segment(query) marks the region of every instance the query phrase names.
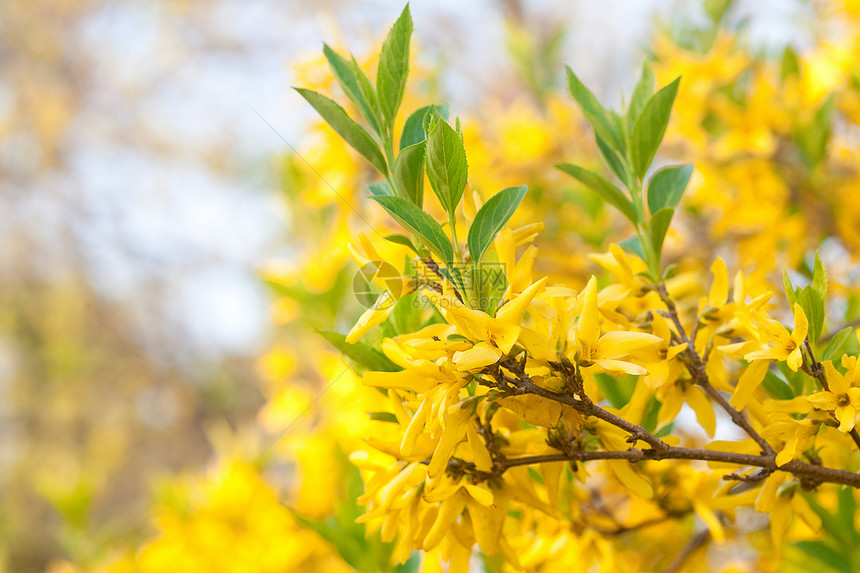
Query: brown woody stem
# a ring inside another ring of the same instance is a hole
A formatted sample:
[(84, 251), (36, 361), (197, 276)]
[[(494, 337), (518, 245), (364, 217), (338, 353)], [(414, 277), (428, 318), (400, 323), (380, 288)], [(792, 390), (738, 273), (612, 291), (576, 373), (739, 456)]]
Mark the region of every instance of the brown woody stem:
[(695, 349), (695, 340), (690, 340), (680, 320), (679, 313), (664, 284), (658, 284), (657, 291), (667, 308), (670, 317), (677, 330), (681, 341), (687, 343), (687, 347), (684, 352), (686, 359), (686, 365), (694, 383), (702, 388), (711, 400), (719, 404), (737, 426), (741, 428), (759, 445), (763, 454), (773, 456), (775, 452), (772, 447), (752, 426), (744, 414), (733, 407), (729, 403), (721, 393), (711, 385), (706, 370), (706, 365)]

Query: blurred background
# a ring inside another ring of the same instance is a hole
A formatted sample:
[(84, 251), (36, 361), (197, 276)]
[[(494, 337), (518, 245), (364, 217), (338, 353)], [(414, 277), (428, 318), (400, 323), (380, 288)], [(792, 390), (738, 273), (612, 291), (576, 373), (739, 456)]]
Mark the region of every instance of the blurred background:
[[(273, 344), (272, 293), (259, 278), (260, 268), (295, 263), (303, 232), (288, 223), (297, 215), (282, 198), (282, 156), (305, 147), (311, 110), (290, 88), (323, 71), (322, 41), (351, 50), (360, 58), (370, 58), (403, 4), (399, 1), (172, 1), (6, 0), (0, 3), (0, 571), (39, 572), (61, 559), (83, 564), (97, 562), (109, 548), (147, 538), (153, 530), (149, 517), (153, 487), (175, 475), (206, 470), (227, 435), (250, 436), (248, 450), (262, 452), (278, 432), (259, 426), (258, 413), (266, 400), (259, 359)], [(442, 71), (435, 89), (461, 117), (480, 114), (482, 102), (536, 101), (559, 84), (560, 70), (532, 66), (529, 56), (546, 48), (549, 59), (570, 64), (603, 99), (616, 105), (634, 83), (654, 30), (708, 19), (700, 3), (615, 0), (599, 2), (488, 0), (412, 2), (418, 68)], [(782, 51), (787, 42), (800, 52), (814, 43), (813, 3), (774, 1), (736, 3), (728, 18), (747, 29), (753, 52)]]

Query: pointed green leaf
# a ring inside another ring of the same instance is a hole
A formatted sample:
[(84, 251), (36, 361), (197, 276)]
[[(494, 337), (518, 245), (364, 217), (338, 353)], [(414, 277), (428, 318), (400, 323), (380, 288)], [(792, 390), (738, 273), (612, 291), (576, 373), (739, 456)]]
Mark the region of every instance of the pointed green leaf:
[(789, 277), (786, 269), (784, 269), (783, 276), (783, 285), (784, 289), (790, 308), (793, 308), (796, 301), (797, 296), (796, 291), (793, 286)]
[(395, 161), (393, 172), (394, 183), (401, 195), (408, 199), (421, 209), (423, 204), (425, 144), (421, 142), (402, 149)]
[(618, 151), (615, 149), (600, 136), (595, 132), (595, 140), (599, 150), (605, 162), (620, 181), (629, 187), (633, 187), (633, 180), (630, 175), (626, 159), (620, 155)]
[(382, 47), (378, 68), (376, 86), (381, 110), (388, 126), (393, 126), (395, 117), (400, 106), (404, 95), (409, 66), (410, 42), (413, 29), (413, 24), (408, 3), (387, 35)]
[(728, 9), (734, 0), (705, 0), (704, 7), (705, 12), (713, 22), (715, 24), (719, 24)]
[(844, 348), (849, 341), (854, 331), (853, 327), (846, 327), (838, 332), (831, 338), (822, 354), (821, 360), (829, 360), (839, 358)]
[(810, 284), (797, 291), (796, 303), (800, 305), (804, 312), (809, 323), (808, 338), (815, 345), (818, 341), (822, 332), (825, 314), (824, 305), (824, 300), (818, 292)]
[(791, 46), (787, 46), (784, 51), (781, 66), (781, 76), (783, 80), (792, 76), (798, 76), (800, 73), (800, 62), (797, 54)]
[(374, 182), (368, 185), (368, 189), (372, 196), (393, 196), (394, 192), (389, 185), (387, 181), (383, 180), (383, 181)]
[(426, 139), (426, 135), (424, 126), (425, 120), (425, 116), (432, 114), (448, 119), (448, 104), (440, 105), (431, 104), (420, 108), (409, 115), (404, 124), (399, 143), (399, 147), (401, 150), (411, 145), (422, 142)]
[(384, 176), (388, 176), (388, 169), (383, 155), (377, 144), (367, 131), (349, 117), (345, 110), (335, 102), (323, 95), (308, 89), (293, 88), (311, 104), (325, 121), (352, 147), (367, 160)]
[(410, 238), (404, 235), (400, 234), (390, 234), (383, 237), (385, 240), (408, 247), (409, 248), (416, 253), (420, 255), (419, 251)]
[(665, 167), (656, 172), (649, 180), (647, 190), (647, 200), (650, 213), (654, 214), (664, 207), (676, 207), (688, 185), (693, 171), (693, 163)]
[(453, 260), (453, 249), (441, 226), (428, 214), (409, 201), (401, 197), (385, 196), (375, 196), (371, 198), (378, 203), (396, 220), (405, 228), (418, 236), (426, 242), (428, 247), (445, 263), (450, 264)]
[(392, 372), (402, 370), (378, 349), (363, 343), (346, 343), (345, 335), (335, 332), (319, 330), (317, 332), (321, 335), (347, 358), (354, 370), (360, 374), (366, 371), (375, 371)]
[(655, 253), (659, 256), (662, 251), (663, 243), (674, 213), (674, 208), (670, 207), (664, 207), (656, 212), (652, 217), (649, 224), (650, 228), (650, 236)]
[(603, 395), (609, 400), (613, 407), (618, 408), (624, 407), (631, 399), (637, 383), (638, 378), (635, 376), (627, 375), (620, 378), (616, 378), (608, 374), (603, 373), (599, 373), (594, 375), (595, 382)]
[(379, 122), (375, 108), (368, 100), (361, 88), (357, 74), (352, 62), (337, 53), (326, 44), (324, 44), (323, 52), (336, 79), (346, 95), (358, 108), (364, 118), (376, 132), (380, 134)]
[(816, 250), (814, 259), (813, 288), (819, 293), (822, 299), (826, 301), (827, 285), (827, 271), (820, 259), (817, 251)]
[(583, 84), (570, 67), (566, 67), (569, 92), (579, 105), (594, 130), (595, 134), (599, 135), (616, 149), (623, 152), (625, 148), (624, 141), (613, 120), (611, 115), (588, 88)]
[(616, 186), (607, 181), (599, 175), (576, 165), (568, 163), (556, 164), (556, 167), (573, 177), (602, 196), (606, 201), (615, 207), (629, 220), (635, 224), (639, 221), (631, 201)]
[(527, 185), (523, 185), (515, 187), (509, 187), (493, 195), (481, 208), (476, 215), (468, 233), (467, 243), (473, 262), (480, 262), (484, 254), (492, 243), (496, 235), (504, 226), (516, 210), (527, 192)]
[(768, 370), (762, 383), (762, 387), (774, 398), (782, 400), (789, 400), (795, 397), (794, 393), (788, 383), (780, 378), (774, 373)]
[(680, 78), (679, 77), (652, 96), (646, 104), (640, 116), (635, 123), (631, 136), (631, 156), (635, 172), (639, 177), (643, 177), (651, 163), (661, 142), (668, 124), (673, 103), (677, 94)]
[[(375, 86), (374, 85), (356, 60), (354, 56), (351, 56), (351, 65), (358, 84), (360, 92), (365, 99), (381, 124), (382, 119), (379, 113), (378, 99)], [(382, 125), (380, 125), (380, 131), (382, 131)]]
[(650, 65), (646, 62), (643, 66), (641, 75), (632, 95), (627, 114), (628, 125), (628, 129), (632, 130), (637, 120), (654, 92), (656, 81)]
[(642, 246), (640, 242), (639, 237), (634, 235), (623, 240), (618, 244), (623, 249), (636, 256), (637, 256), (644, 261), (645, 260), (644, 253)]
[(467, 179), (467, 165), (465, 148), (461, 135), (446, 122), (440, 118), (430, 132), (427, 140), (426, 161), (426, 167), (428, 178), (434, 191), (448, 214), (453, 214), (463, 194)]

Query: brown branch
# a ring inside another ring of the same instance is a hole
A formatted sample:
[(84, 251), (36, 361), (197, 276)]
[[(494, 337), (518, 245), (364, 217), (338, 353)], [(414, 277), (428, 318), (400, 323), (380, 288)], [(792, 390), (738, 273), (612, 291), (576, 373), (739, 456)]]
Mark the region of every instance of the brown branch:
[[(553, 363), (553, 367), (559, 369), (579, 396), (557, 393), (534, 384), (520, 363), (512, 359), (507, 359), (501, 364), (514, 374), (516, 378), (505, 377), (498, 368), (492, 373), (496, 379), (510, 384), (502, 390), (510, 395), (532, 394), (570, 406), (586, 416), (594, 416), (630, 433), (628, 442), (635, 443), (640, 440), (650, 445), (650, 449), (633, 448), (617, 451), (572, 451), (519, 458), (495, 460), (494, 473), (480, 477), (487, 479), (504, 472), (508, 467), (558, 461), (624, 460), (634, 463), (649, 460), (678, 459), (729, 463), (741, 466), (761, 467), (769, 472), (784, 471), (803, 477), (811, 478), (818, 483), (829, 482), (860, 488), (860, 474), (803, 462), (799, 460), (793, 460), (781, 466), (777, 466), (775, 453), (755, 455), (742, 453), (671, 446), (645, 429), (603, 409), (592, 402), (583, 392), (581, 376), (574, 365), (567, 363)], [(493, 387), (500, 388), (503, 382), (498, 382)]]
[(684, 564), (690, 556), (707, 543), (710, 538), (710, 531), (706, 529), (694, 535), (683, 549), (667, 567), (663, 573), (676, 573), (681, 570)]
[(565, 453), (538, 455), (500, 460), (497, 465), (503, 471), (511, 467), (552, 462), (609, 460), (625, 460), (632, 463), (654, 460), (665, 460), (670, 459), (728, 463), (743, 466), (761, 467), (771, 471), (784, 471), (800, 476), (811, 477), (822, 482), (836, 483), (853, 487), (860, 488), (860, 474), (806, 463), (799, 460), (793, 460), (781, 466), (776, 465), (775, 456), (747, 454), (737, 452), (668, 446), (667, 450), (662, 452), (646, 449), (631, 448), (627, 450), (595, 451), (580, 451)]
[(685, 363), (694, 383), (702, 388), (710, 399), (719, 404), (737, 426), (743, 429), (759, 446), (765, 455), (774, 455), (775, 452), (772, 447), (752, 426), (744, 414), (731, 406), (718, 390), (711, 385), (706, 370), (706, 365), (696, 350), (694, 342), (689, 339), (683, 326), (676, 306), (673, 300), (669, 297), (668, 292), (664, 284), (659, 284), (656, 289), (667, 309), (670, 317), (677, 330), (681, 341), (688, 344), (684, 354), (686, 358)]

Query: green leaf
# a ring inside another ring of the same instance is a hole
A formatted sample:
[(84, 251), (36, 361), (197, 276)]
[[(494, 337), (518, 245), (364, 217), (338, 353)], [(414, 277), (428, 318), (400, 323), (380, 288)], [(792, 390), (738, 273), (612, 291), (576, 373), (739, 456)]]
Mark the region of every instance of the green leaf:
[(337, 53), (326, 44), (324, 44), (323, 52), (336, 79), (346, 95), (358, 108), (364, 118), (376, 132), (380, 134), (379, 121), (375, 109), (363, 92), (359, 82), (358, 76), (352, 62)]
[(425, 144), (421, 142), (402, 149), (396, 159), (394, 164), (393, 175), (394, 184), (402, 196), (408, 199), (418, 207), (422, 208), (423, 202)]
[(599, 150), (605, 162), (616, 176), (621, 181), (629, 188), (633, 186), (633, 180), (630, 175), (628, 166), (625, 158), (621, 156), (617, 150), (615, 149), (595, 132), (595, 140)]
[(418, 254), (421, 254), (417, 248), (411, 240), (407, 236), (400, 234), (390, 234), (383, 237), (385, 240), (408, 247), (409, 248)]
[(795, 395), (788, 383), (780, 378), (775, 374), (773, 372), (767, 371), (761, 386), (774, 398), (782, 400), (789, 400), (795, 397)]
[(601, 392), (615, 408), (622, 408), (629, 402), (633, 394), (638, 378), (635, 376), (627, 375), (620, 378), (616, 378), (606, 373), (599, 373), (594, 375), (595, 382)]
[(814, 257), (813, 288), (820, 294), (822, 299), (826, 301), (827, 283), (827, 271), (820, 259), (817, 251), (816, 250)]
[(447, 118), (448, 114), (448, 105), (446, 104), (439, 106), (432, 104), (420, 108), (409, 115), (404, 124), (399, 143), (400, 150), (414, 144), (422, 142), (426, 139), (426, 135), (424, 127), (425, 120), (425, 116), (430, 115), (435, 115), (440, 117)]
[(843, 349), (849, 341), (853, 332), (853, 327), (846, 327), (833, 336), (828, 343), (823, 352), (821, 360), (828, 360), (840, 357)]
[(797, 53), (791, 46), (787, 46), (784, 50), (781, 65), (781, 76), (783, 80), (792, 76), (798, 76), (800, 73), (800, 62)]
[(823, 541), (800, 541), (792, 544), (805, 554), (818, 562), (817, 567), (813, 567), (813, 564), (806, 562), (807, 570), (823, 571), (819, 568), (822, 564), (828, 567), (827, 571), (821, 573), (851, 573), (853, 570), (850, 559), (836, 551)]
[(385, 196), (375, 196), (371, 198), (378, 203), (396, 220), (406, 229), (422, 238), (430, 249), (446, 263), (451, 264), (453, 260), (453, 249), (441, 226), (428, 214), (409, 201), (401, 197)]
[(389, 359), (379, 350), (371, 346), (361, 343), (347, 343), (343, 334), (331, 331), (317, 330), (317, 332), (343, 354), (351, 366), (357, 373), (362, 374), (367, 371), (395, 372), (402, 369)]
[(631, 236), (624, 240), (619, 243), (620, 247), (628, 252), (637, 256), (644, 261), (645, 258), (643, 249), (638, 236)]
[(621, 151), (624, 156), (625, 145), (623, 138), (616, 125), (611, 115), (588, 88), (583, 84), (570, 67), (566, 67), (569, 92), (579, 105), (597, 135), (612, 143), (615, 149)]
[(380, 411), (372, 411), (368, 412), (368, 416), (371, 420), (392, 423), (399, 423), (396, 415), (390, 412)]
[(379, 101), (379, 105), (388, 126), (393, 126), (395, 117), (400, 106), (404, 95), (409, 66), (410, 42), (413, 29), (413, 24), (408, 3), (389, 32), (383, 44), (378, 67), (376, 84)]
[(615, 207), (629, 220), (635, 224), (638, 222), (638, 217), (630, 200), (614, 185), (607, 181), (599, 175), (576, 165), (568, 163), (556, 164), (557, 168), (572, 176), (583, 184), (599, 194), (609, 203)]
[(816, 113), (814, 119), (809, 123), (799, 126), (794, 135), (795, 141), (802, 152), (803, 160), (811, 167), (817, 167), (825, 157), (832, 130), (831, 125), (832, 117), (835, 104), (835, 94), (831, 93), (824, 101)]
[(493, 195), (481, 208), (476, 215), (468, 233), (467, 243), (473, 262), (480, 262), (484, 254), (492, 243), (496, 235), (504, 226), (516, 210), (527, 192), (527, 185), (523, 185), (515, 187), (509, 187)]
[(335, 102), (323, 95), (308, 89), (294, 88), (306, 101), (311, 104), (325, 121), (352, 147), (367, 160), (384, 176), (388, 176), (388, 169), (383, 155), (378, 145), (366, 130), (350, 118), (344, 109)]
[(646, 104), (640, 116), (635, 123), (631, 136), (631, 156), (635, 172), (639, 177), (643, 177), (651, 163), (661, 142), (668, 124), (673, 103), (677, 94), (680, 78), (679, 77), (652, 96)]
[(705, 0), (704, 7), (706, 13), (716, 26), (719, 23), (734, 0)]
[(650, 230), (650, 236), (655, 253), (659, 256), (662, 251), (663, 243), (674, 213), (674, 208), (670, 207), (664, 207), (656, 212), (652, 217), (649, 224)]
[(634, 89), (627, 113), (628, 129), (632, 130), (636, 121), (640, 116), (648, 101), (654, 92), (656, 84), (656, 80), (650, 65), (646, 62), (643, 66), (641, 75), (639, 81)]
[(653, 433), (656, 428), (659, 421), (658, 418), (660, 408), (662, 404), (656, 397), (651, 396), (646, 404), (640, 424), (643, 427), (648, 431)]
[(793, 286), (789, 277), (786, 269), (784, 269), (783, 278), (783, 285), (785, 293), (787, 297), (790, 308), (793, 308), (796, 301), (797, 295), (796, 291)]
[(665, 207), (676, 207), (688, 185), (693, 171), (693, 163), (665, 167), (656, 172), (650, 179), (648, 183), (647, 199), (650, 212), (654, 214)]
[(467, 179), (467, 165), (465, 148), (461, 135), (446, 122), (440, 118), (429, 134), (427, 142), (426, 161), (426, 167), (428, 178), (435, 193), (449, 216), (453, 214), (463, 194)]
[[(356, 60), (354, 56), (351, 56), (351, 65), (355, 76), (357, 80), (359, 89), (362, 95), (368, 103), (375, 115), (379, 118), (379, 110), (377, 93), (374, 85)], [(383, 131), (380, 126), (380, 130)]]
[(389, 185), (387, 181), (386, 180), (374, 182), (368, 185), (368, 189), (372, 196), (393, 196), (394, 192)]
[(817, 343), (821, 335), (824, 321), (824, 300), (818, 292), (810, 284), (797, 291), (797, 302), (803, 310), (809, 323), (808, 339), (814, 344)]

